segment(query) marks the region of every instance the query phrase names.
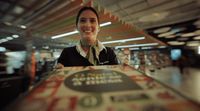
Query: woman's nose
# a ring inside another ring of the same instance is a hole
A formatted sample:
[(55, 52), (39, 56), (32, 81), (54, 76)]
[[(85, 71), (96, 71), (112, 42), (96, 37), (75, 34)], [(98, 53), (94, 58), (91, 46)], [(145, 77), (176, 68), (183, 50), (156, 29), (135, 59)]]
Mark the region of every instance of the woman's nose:
[(90, 20), (89, 22), (88, 20), (85, 24), (85, 26), (91, 26)]

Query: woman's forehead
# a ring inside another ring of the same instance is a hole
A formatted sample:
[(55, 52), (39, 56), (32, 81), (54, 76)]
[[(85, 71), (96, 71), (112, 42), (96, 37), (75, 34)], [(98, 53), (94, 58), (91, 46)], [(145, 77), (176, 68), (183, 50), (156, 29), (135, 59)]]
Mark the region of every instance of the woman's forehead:
[(97, 18), (96, 14), (92, 11), (90, 10), (86, 10), (82, 12), (80, 16), (80, 18)]

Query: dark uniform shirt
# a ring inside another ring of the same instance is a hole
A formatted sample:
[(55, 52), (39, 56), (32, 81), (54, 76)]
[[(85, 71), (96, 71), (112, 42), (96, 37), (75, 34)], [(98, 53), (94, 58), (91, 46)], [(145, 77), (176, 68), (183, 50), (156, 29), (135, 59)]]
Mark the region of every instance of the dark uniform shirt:
[[(90, 66), (94, 65), (90, 63), (87, 58), (84, 57), (80, 55), (76, 49), (76, 46), (72, 46), (74, 47), (69, 47), (64, 49), (61, 54), (58, 60), (58, 63), (60, 63), (64, 65), (65, 67), (68, 66)], [(99, 59), (97, 65), (117, 65), (118, 63), (117, 58), (114, 52), (111, 48), (107, 47), (105, 48), (107, 49), (104, 49), (100, 52), (99, 57)]]

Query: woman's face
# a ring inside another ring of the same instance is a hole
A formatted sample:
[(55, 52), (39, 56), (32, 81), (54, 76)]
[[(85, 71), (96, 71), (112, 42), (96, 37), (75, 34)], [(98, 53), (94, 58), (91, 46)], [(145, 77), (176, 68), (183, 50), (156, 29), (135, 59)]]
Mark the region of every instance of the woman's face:
[(81, 37), (82, 40), (90, 44), (93, 43), (97, 42), (96, 41), (97, 35), (99, 31), (99, 25), (97, 17), (94, 12), (93, 12), (89, 10), (84, 10), (86, 11), (82, 12), (79, 18), (78, 22), (77, 27), (80, 33)]

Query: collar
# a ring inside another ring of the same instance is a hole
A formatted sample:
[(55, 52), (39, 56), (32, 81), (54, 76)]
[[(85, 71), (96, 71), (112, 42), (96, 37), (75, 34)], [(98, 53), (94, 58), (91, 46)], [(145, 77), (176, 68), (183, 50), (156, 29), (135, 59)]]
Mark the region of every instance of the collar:
[[(86, 57), (87, 55), (82, 48), (81, 45), (80, 40), (76, 46), (76, 49), (81, 56)], [(97, 43), (98, 41), (99, 52), (101, 52), (104, 48), (106, 50), (105, 46), (98, 40)], [(99, 56), (99, 55), (98, 54), (98, 56)]]

